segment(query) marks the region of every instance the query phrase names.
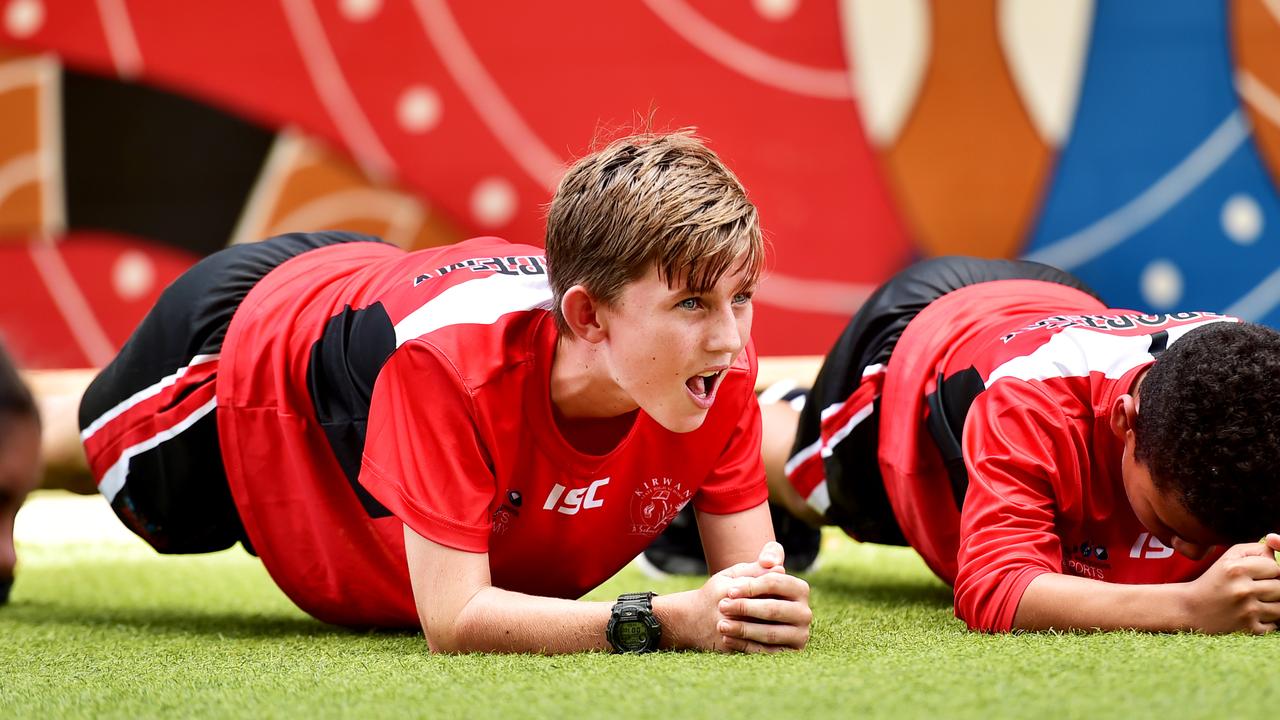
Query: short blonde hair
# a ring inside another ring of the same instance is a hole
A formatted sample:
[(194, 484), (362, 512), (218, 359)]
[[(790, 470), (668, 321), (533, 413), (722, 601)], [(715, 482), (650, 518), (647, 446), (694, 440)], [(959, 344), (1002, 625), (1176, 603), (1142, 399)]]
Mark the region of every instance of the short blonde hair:
[(689, 130), (666, 134), (643, 134), (622, 138), (574, 163), (563, 176), (549, 208), (545, 241), (556, 320), (562, 332), (568, 331), (560, 306), (566, 290), (580, 284), (605, 304), (615, 302), (625, 285), (641, 277), (653, 263), (668, 286), (683, 280), (694, 294), (711, 289), (726, 272), (745, 269), (752, 284), (758, 279), (764, 262), (764, 248), (756, 209), (736, 176)]

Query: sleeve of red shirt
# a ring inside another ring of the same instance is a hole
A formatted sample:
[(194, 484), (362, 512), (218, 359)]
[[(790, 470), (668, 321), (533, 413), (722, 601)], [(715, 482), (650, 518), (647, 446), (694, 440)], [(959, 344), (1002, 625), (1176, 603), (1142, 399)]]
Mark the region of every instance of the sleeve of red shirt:
[(748, 346), (725, 380), (725, 386), (720, 390), (744, 394), (736, 424), (713, 470), (693, 499), (694, 505), (699, 511), (715, 514), (729, 514), (750, 509), (767, 500), (768, 490), (761, 454), (762, 422), (758, 404), (754, 392), (757, 364), (753, 347)]
[(978, 396), (967, 417), (963, 440), (969, 483), (961, 518), (958, 572), (955, 588), (955, 614), (974, 630), (1009, 631), (1026, 585), (1043, 572), (1062, 572), (1061, 542), (1055, 531), (1055, 479), (1080, 475), (1081, 470), (1075, 450), (1083, 439), (1071, 437), (1074, 428), (1059, 406), (1034, 385), (1020, 381), (1003, 379)]
[(496, 482), (477, 430), (472, 395), (451, 363), (426, 341), (413, 340), (398, 348), (382, 368), (374, 387), (360, 479), (361, 484), (398, 518), (423, 537), (452, 548), (472, 552), (487, 552)]

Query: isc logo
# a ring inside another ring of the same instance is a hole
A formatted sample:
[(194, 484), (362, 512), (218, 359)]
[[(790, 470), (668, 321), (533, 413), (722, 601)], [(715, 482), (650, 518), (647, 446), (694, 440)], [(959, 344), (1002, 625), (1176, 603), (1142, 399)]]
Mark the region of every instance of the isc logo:
[(568, 515), (575, 515), (582, 509), (590, 509), (599, 507), (603, 505), (603, 500), (595, 498), (596, 493), (599, 488), (609, 483), (610, 479), (606, 477), (595, 481), (585, 488), (577, 488), (566, 491), (566, 487), (559, 484), (554, 485), (544, 504), (543, 509), (548, 510), (554, 509), (558, 512)]
[(1130, 558), (1161, 559), (1173, 556), (1174, 550), (1147, 532), (1141, 532), (1131, 548)]

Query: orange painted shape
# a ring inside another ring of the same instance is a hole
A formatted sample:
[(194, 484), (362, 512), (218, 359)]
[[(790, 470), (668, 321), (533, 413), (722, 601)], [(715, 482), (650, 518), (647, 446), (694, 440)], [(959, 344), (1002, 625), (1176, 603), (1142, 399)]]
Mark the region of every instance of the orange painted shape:
[(259, 181), (259, 191), (274, 200), (262, 215), (264, 222), (250, 234), (261, 237), (287, 232), (339, 229), (381, 237), (409, 249), (448, 244), (461, 240), (463, 236), (456, 226), (431, 211), (425, 203), (403, 192), (368, 180), (364, 173), (346, 158), (307, 138), (293, 138), (284, 142), (298, 143), (288, 160), (275, 166), (276, 176)]
[(926, 255), (965, 254), (993, 257), (1012, 257), (1019, 253), (1039, 202), (1052, 160), (1052, 150), (1036, 131), (1013, 83), (997, 34), (996, 0), (965, 2), (931, 1), (931, 54), (919, 95), (898, 139), (882, 152), (891, 187), (920, 247)]
[(42, 189), (37, 182), (28, 182), (12, 190), (0, 199), (0, 242), (25, 243), (40, 232), (42, 211)]
[[(1237, 85), (1252, 126), (1257, 146), (1276, 186), (1280, 188), (1280, 18), (1266, 7), (1265, 0), (1233, 0), (1229, 10), (1229, 23), (1232, 50), (1237, 69), (1237, 77), (1242, 80)], [(1263, 112), (1264, 103), (1272, 108), (1270, 112)], [(1251, 79), (1243, 80), (1247, 74)]]
[(421, 228), (407, 249), (414, 250), (456, 243), (467, 237), (456, 223), (432, 206), (428, 205), (424, 208), (426, 213)]
[(0, 118), (4, 118), (4, 131), (0, 134), (0, 176), (10, 180), (0, 187), (0, 238), (24, 238), (42, 231), (44, 223), (42, 208), (43, 187), (40, 166), (40, 109), (41, 93), (47, 91), (40, 86), (38, 74), (26, 71), (31, 68), (31, 60), (19, 58), (2, 63), (4, 70), (30, 76), (28, 80), (0, 93)]

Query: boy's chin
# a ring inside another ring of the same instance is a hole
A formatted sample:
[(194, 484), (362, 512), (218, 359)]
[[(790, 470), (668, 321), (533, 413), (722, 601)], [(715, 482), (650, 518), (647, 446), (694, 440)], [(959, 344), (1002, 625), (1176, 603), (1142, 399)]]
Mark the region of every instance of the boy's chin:
[(663, 413), (664, 416), (650, 415), (653, 419), (670, 432), (681, 434), (697, 431), (705, 421), (708, 414), (706, 410), (682, 413)]

